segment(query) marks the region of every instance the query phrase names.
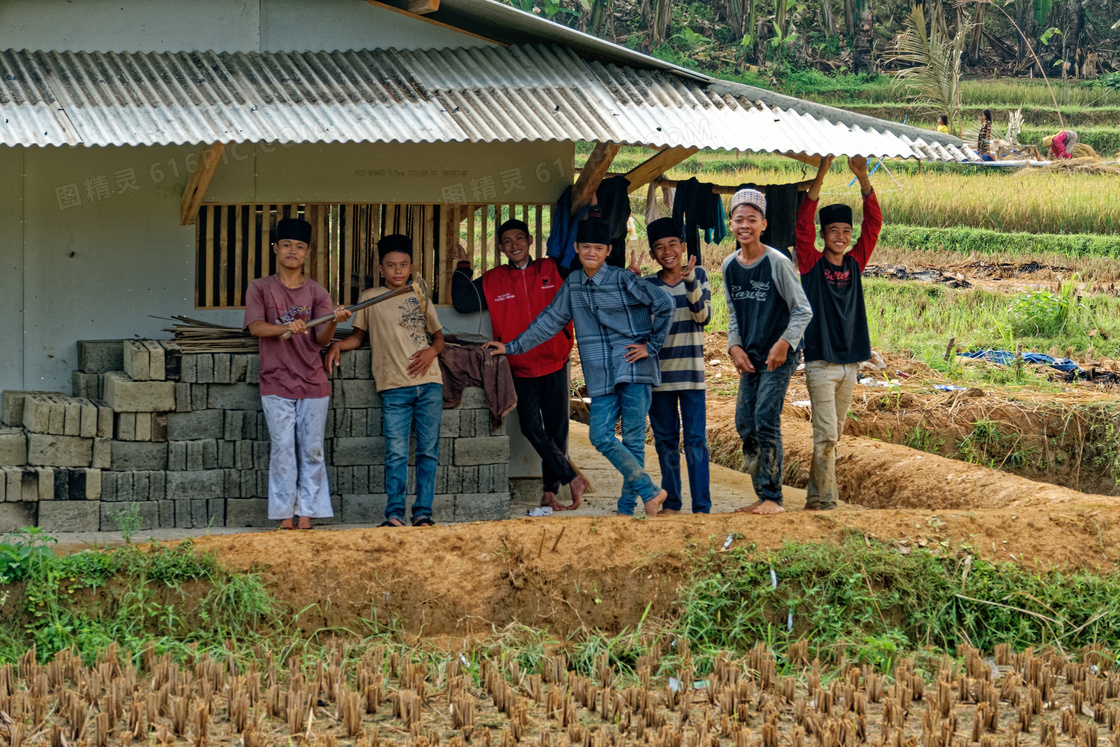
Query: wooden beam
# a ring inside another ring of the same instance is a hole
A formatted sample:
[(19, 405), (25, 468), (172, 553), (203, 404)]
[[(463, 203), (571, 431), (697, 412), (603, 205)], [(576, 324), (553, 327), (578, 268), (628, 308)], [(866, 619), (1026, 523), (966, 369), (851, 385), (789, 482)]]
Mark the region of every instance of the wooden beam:
[(417, 18), (426, 22), (442, 28), (479, 39), (499, 46), (506, 47), (511, 45), (471, 32), (465, 31), (449, 24), (437, 21), (424, 15), (409, 12), (406, 8), (396, 6), (387, 2), (382, 2), (379, 0), (366, 0), (368, 4), (377, 7), (413, 18)]
[(820, 156), (815, 155), (809, 156), (809, 155), (786, 152), (787, 153), (780, 154), (814, 167), (819, 167), (820, 163)]
[(415, 14), (425, 14), (434, 12), (439, 9), (439, 0), (408, 0), (408, 12)]
[(196, 221), (199, 210), (224, 152), (224, 144), (219, 143), (203, 149), (199, 154), (198, 167), (191, 175), (182, 196), (181, 205), (181, 225), (193, 225)]
[(598, 187), (608, 172), (611, 164), (621, 147), (619, 144), (599, 142), (588, 158), (573, 188), (572, 194), (571, 215), (576, 216), (579, 212), (590, 204)]
[(624, 176), (630, 181), (629, 193), (635, 192), (669, 169), (685, 160), (692, 155), (698, 152), (699, 148), (667, 147), (636, 167)]

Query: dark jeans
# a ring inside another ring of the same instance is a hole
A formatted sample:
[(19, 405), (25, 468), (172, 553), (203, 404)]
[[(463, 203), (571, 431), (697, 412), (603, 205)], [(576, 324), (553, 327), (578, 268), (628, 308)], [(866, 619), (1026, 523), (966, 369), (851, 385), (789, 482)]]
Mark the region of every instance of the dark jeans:
[(555, 372), (538, 377), (514, 377), (513, 381), (518, 400), (517, 410), (520, 429), (541, 459), (543, 491), (556, 493), (561, 485), (568, 484), (577, 476), (565, 455), (567, 445), (569, 425), (568, 403), (569, 393), (567, 371), (563, 368)]
[(685, 456), (692, 502), (692, 513), (709, 513), (711, 508), (709, 468), (710, 457), (706, 439), (706, 415), (705, 390), (653, 391), (649, 415), (662, 477), (661, 486), (668, 494), (662, 508), (678, 511), (682, 509), (682, 490), (680, 460), (682, 424)]
[(742, 441), (744, 467), (752, 476), (753, 485), (758, 499), (782, 504), (783, 451), (781, 433), (781, 412), (791, 376), (800, 361), (801, 346), (788, 352), (785, 363), (772, 372), (766, 370), (763, 365), (756, 373), (741, 373), (735, 417), (737, 431)]

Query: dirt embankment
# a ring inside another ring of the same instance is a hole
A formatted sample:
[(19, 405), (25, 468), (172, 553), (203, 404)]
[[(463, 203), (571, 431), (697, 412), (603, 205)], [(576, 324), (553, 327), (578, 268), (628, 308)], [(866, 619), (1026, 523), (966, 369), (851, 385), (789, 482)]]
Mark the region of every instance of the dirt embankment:
[[(1091, 505), (1120, 507), (1120, 499), (1083, 493), (1059, 486), (1040, 483), (1015, 475), (891, 443), (845, 435), (838, 447), (837, 479), (843, 500), (868, 508), (985, 509), (1004, 508), (1054, 508)], [(812, 431), (808, 410), (787, 405), (783, 413), (783, 444), (786, 458), (785, 483), (797, 487), (805, 487), (813, 450)], [(714, 461), (729, 466), (737, 465), (740, 442), (734, 428), (734, 403), (722, 398), (709, 404), (709, 441)]]
[(771, 518), (732, 514), (668, 517), (646, 521), (620, 517), (527, 519), (423, 528), (261, 533), (198, 538), (199, 548), (216, 550), (220, 560), (233, 569), (259, 568), (271, 582), (271, 589), (291, 611), (302, 611), (295, 623), (308, 634), (330, 626), (368, 633), (364, 620), (416, 635), (485, 636), (514, 622), (542, 628), (562, 637), (585, 626), (613, 633), (637, 624), (648, 611), (649, 620), (665, 616), (700, 558), (734, 532), (737, 543), (753, 543), (761, 550), (778, 547), (784, 541), (834, 542), (854, 533), (904, 546), (939, 548), (964, 543), (982, 556), (1042, 567), (1113, 569), (1120, 555), (1120, 509), (1066, 504), (1039, 509), (848, 511), (824, 513), (791, 512)]

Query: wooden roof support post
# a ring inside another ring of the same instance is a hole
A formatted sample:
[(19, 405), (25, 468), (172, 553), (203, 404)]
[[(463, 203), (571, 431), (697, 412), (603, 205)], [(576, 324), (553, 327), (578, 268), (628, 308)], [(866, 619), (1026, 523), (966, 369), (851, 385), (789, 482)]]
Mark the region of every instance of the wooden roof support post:
[(692, 155), (698, 152), (699, 148), (667, 147), (636, 167), (624, 176), (630, 181), (629, 193), (635, 192), (674, 166), (682, 162)]
[(608, 172), (611, 165), (621, 146), (617, 144), (600, 142), (596, 144), (595, 148), (589, 156), (572, 191), (571, 216), (577, 216), (579, 212), (590, 204), (598, 187)]
[(199, 154), (196, 170), (192, 173), (183, 194), (181, 202), (181, 225), (194, 225), (202, 203), (224, 152), (224, 144), (218, 143), (202, 149)]

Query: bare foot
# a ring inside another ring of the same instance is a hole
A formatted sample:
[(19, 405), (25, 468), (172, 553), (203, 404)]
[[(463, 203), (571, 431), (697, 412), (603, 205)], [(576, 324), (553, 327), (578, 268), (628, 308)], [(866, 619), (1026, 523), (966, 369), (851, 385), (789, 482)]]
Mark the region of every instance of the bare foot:
[(733, 512), (754, 513), (757, 508), (763, 503), (759, 500), (749, 506), (736, 508)]
[(282, 530), (294, 530), (293, 519), (289, 518), (281, 521), (279, 527)]
[(658, 515), (678, 515), (682, 511), (673, 509), (662, 508), (658, 511)]
[(300, 530), (308, 530), (312, 529), (310, 517), (300, 516), (302, 517), (298, 517), (298, 521), (297, 528)]
[(540, 506), (552, 508), (555, 511), (561, 511), (566, 510), (566, 507), (561, 504), (557, 499), (556, 494), (552, 492), (544, 492), (540, 502)]
[(570, 510), (574, 510), (580, 507), (583, 495), (590, 486), (589, 480), (582, 476), (578, 476), (569, 483), (572, 499), (571, 505), (567, 507)]
[(780, 504), (770, 500), (761, 501), (761, 502), (751, 513), (758, 515), (770, 515), (780, 513), (784, 511), (784, 507)]
[(662, 490), (652, 499), (644, 503), (644, 508), (645, 512), (648, 517), (653, 517), (657, 515), (662, 504), (667, 498), (667, 490)]

